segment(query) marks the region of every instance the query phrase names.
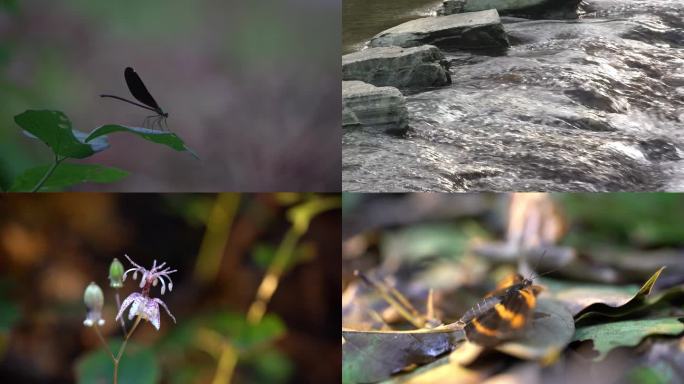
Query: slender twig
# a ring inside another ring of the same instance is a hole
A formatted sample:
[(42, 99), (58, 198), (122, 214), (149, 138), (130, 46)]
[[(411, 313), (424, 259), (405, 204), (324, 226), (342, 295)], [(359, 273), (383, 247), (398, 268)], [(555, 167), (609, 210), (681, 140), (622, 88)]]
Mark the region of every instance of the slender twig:
[(124, 351), (128, 341), (130, 337), (136, 329), (142, 318), (140, 315), (138, 315), (134, 324), (129, 333), (125, 337), (123, 342), (119, 349), (117, 356), (114, 362), (114, 384), (117, 384), (118, 370), (119, 364)]
[[(270, 263), (264, 276), (257, 290), (256, 295), (247, 312), (246, 317), (248, 324), (253, 325), (260, 323), (264, 316), (268, 305), (279, 284), (281, 278), (294, 256), (297, 244), (302, 236), (307, 232), (310, 222), (317, 214), (339, 206), (339, 198), (328, 199), (320, 198), (302, 204), (290, 210), (292, 225), (284, 236)], [(237, 363), (243, 351), (237, 351), (228, 340), (224, 340), (216, 372), (212, 383), (230, 383)], [(295, 215), (295, 208), (307, 207), (305, 214)]]
[(113, 381), (114, 384), (118, 384), (118, 372), (119, 364), (128, 341), (140, 322), (142, 318), (139, 314), (134, 324), (130, 331), (126, 335), (123, 342), (120, 347), (116, 356), (113, 354), (101, 333), (98, 326), (96, 325), (93, 327), (100, 340), (108, 353), (114, 364)]
[(130, 331), (126, 336), (122, 345), (119, 352), (117, 359), (120, 359), (127, 342), (132, 335), (135, 330), (142, 319), (142, 315), (138, 315), (134, 324)]
[(105, 348), (105, 349), (110, 356), (113, 361), (115, 360), (115, 358), (107, 343), (101, 333), (99, 329), (99, 326), (95, 325), (93, 327), (95, 331), (101, 342)]
[(302, 234), (293, 226), (288, 230), (280, 244), (257, 290), (256, 297), (248, 309), (247, 316), (248, 323), (253, 324), (258, 324), (264, 316), (267, 306), (271, 299), (279, 284), (279, 281), (294, 253), (297, 244)]
[[(120, 309), (121, 305), (120, 297), (118, 291), (118, 289), (115, 294), (115, 296), (117, 307), (117, 313)], [(120, 319), (120, 324), (122, 328), (124, 334), (128, 333), (127, 332), (124, 319), (123, 316)]]
[[(395, 289), (392, 291), (388, 289), (389, 285), (385, 283), (379, 283), (371, 279), (370, 277), (359, 271), (354, 271), (355, 275), (361, 278), (363, 282), (377, 291), (385, 301), (405, 319), (417, 328), (423, 328), (425, 324), (425, 320), (415, 309), (406, 298)], [(404, 306), (404, 303), (408, 303), (408, 307)], [(393, 296), (392, 292), (396, 293)]]
[(59, 164), (67, 158), (62, 158), (60, 159), (56, 154), (55, 156), (55, 161), (51, 166), (46, 173), (39, 181), (30, 192), (38, 192), (39, 190), (47, 180), (53, 173)]
[(232, 378), (238, 359), (238, 354), (234, 347), (230, 344), (232, 343), (226, 341), (223, 343), (222, 350), (219, 360), (216, 373), (212, 384), (231, 383)]

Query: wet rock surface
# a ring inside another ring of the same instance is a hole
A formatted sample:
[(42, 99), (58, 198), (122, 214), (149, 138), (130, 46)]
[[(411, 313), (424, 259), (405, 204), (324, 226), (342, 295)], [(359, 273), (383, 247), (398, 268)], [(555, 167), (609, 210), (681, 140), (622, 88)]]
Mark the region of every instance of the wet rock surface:
[(342, 56), (342, 74), (343, 80), (358, 80), (378, 86), (409, 87), (414, 88), (440, 86), (450, 84), (451, 81), (447, 63), (443, 54), (437, 47), (430, 45), (423, 45), (418, 47), (406, 48), (393, 46), (370, 48)]
[(445, 0), (437, 12), (440, 15), (448, 15), (458, 13), (473, 12), (491, 9), (496, 9), (500, 15), (507, 15), (537, 19), (543, 18), (554, 19), (570, 19), (578, 17), (578, 8), (581, 2), (580, 0)]
[(402, 131), (408, 129), (408, 116), (405, 99), (401, 92), (397, 89), (392, 87), (378, 87), (359, 81), (343, 81), (342, 88), (343, 128), (359, 127), (374, 128), (379, 130)]
[[(406, 95), (412, 127), (405, 136), (370, 135), (360, 131), (345, 131), (343, 135), (343, 189), (353, 191), (475, 191), (490, 190), (607, 191), (684, 190), (684, 91), (682, 69), (684, 56), (684, 4), (679, 0), (598, 0), (589, 2), (584, 18), (576, 20), (531, 20), (501, 17), (512, 45), (504, 54), (492, 55), (469, 51), (446, 51), (452, 78), (452, 85)], [(367, 154), (372, 151), (372, 162)]]
[(434, 45), (446, 50), (463, 49), (472, 49), (477, 50), (503, 48), (508, 47), (509, 44), (498, 14), (495, 9), (483, 11), (434, 17), (429, 17), (412, 20), (381, 32), (371, 39), (369, 45), (373, 47), (389, 46), (412, 47), (427, 44)]

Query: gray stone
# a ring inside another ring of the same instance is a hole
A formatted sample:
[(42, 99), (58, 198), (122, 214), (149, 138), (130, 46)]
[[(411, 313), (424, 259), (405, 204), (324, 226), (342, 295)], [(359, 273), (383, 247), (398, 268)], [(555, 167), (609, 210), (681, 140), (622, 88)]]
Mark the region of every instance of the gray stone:
[(343, 127), (359, 126), (379, 128), (385, 130), (405, 131), (408, 127), (408, 113), (405, 98), (397, 88), (389, 87), (378, 87), (359, 81), (342, 81), (342, 88)]
[(443, 54), (437, 47), (430, 45), (423, 45), (418, 47), (404, 48), (395, 46), (370, 48), (342, 56), (342, 80), (358, 80), (378, 86), (411, 87), (426, 87), (450, 84), (450, 77), (446, 60)]
[(371, 47), (390, 46), (413, 47), (427, 44), (431, 44), (446, 49), (475, 49), (504, 48), (510, 46), (496, 9), (483, 11), (415, 19), (386, 30), (373, 37), (369, 43)]
[(577, 17), (577, 9), (581, 0), (444, 0), (441, 8), (437, 10), (438, 15), (448, 15), (467, 12), (474, 12), (491, 9), (496, 9), (501, 15), (513, 15), (527, 17), (532, 17), (536, 16), (540, 17), (553, 18), (552, 16), (557, 16), (556, 18), (573, 18)]
[(465, 3), (466, 5), (466, 0), (444, 0), (441, 6), (437, 11), (437, 14), (441, 16), (455, 14), (460, 13), (464, 13)]
[(360, 126), (361, 124), (360, 122), (353, 111), (349, 108), (346, 105), (343, 100), (342, 119), (342, 125), (343, 127), (348, 126), (348, 127), (355, 126)]

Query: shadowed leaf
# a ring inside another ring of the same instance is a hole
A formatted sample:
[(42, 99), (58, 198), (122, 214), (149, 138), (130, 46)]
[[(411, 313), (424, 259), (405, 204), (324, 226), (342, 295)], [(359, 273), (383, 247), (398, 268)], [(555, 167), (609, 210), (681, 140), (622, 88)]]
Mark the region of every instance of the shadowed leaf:
[(639, 286), (635, 285), (619, 285), (593, 284), (569, 283), (556, 280), (544, 279), (541, 284), (547, 287), (552, 297), (561, 302), (574, 316), (584, 309), (593, 304), (600, 303), (616, 307), (623, 305), (629, 301), (639, 290)]
[(647, 303), (646, 298), (658, 278), (665, 267), (662, 267), (652, 275), (633, 297), (626, 302), (617, 306), (604, 303), (600, 301), (600, 297), (596, 297), (596, 302), (586, 307), (575, 315), (575, 322), (579, 325), (583, 322), (603, 317), (614, 318), (624, 316), (644, 308)]
[[(471, 353), (463, 351), (463, 349), (472, 349), (472, 353), (479, 354), (479, 347), (466, 342), (461, 344), (458, 348), (448, 355), (441, 357), (433, 362), (420, 367), (409, 373), (396, 376), (386, 382), (386, 384), (392, 383), (397, 384), (401, 383), (412, 384), (447, 383), (458, 383), (460, 384), (479, 383), (492, 373), (492, 365), (483, 364), (476, 369), (472, 369), (466, 368), (464, 363), (460, 361), (461, 355)], [(494, 363), (495, 366), (499, 364)]]
[(189, 148), (185, 144), (177, 135), (171, 132), (151, 129), (140, 127), (133, 127), (111, 124), (98, 127), (91, 132), (85, 140), (86, 142), (90, 142), (96, 138), (112, 133), (119, 132), (126, 132), (134, 134), (153, 143), (165, 145), (177, 151), (186, 151), (199, 160), (199, 157)]
[(615, 322), (611, 323), (592, 325), (578, 328), (573, 338), (573, 341), (593, 340), (594, 349), (600, 353), (593, 361), (599, 361), (606, 357), (608, 352), (617, 347), (638, 345), (642, 339), (650, 335), (677, 335), (684, 332), (684, 325), (680, 319), (674, 318), (664, 318), (660, 319), (636, 320)]
[(463, 332), (452, 328), (426, 330), (385, 332), (377, 331), (359, 331), (343, 330), (343, 383), (355, 383), (374, 382), (386, 379), (406, 366), (413, 364), (424, 364), (432, 361), (438, 356), (450, 351), (455, 343), (463, 339)]
[(79, 158), (86, 158), (109, 147), (106, 138), (90, 143), (83, 142), (84, 133), (72, 129), (71, 122), (65, 114), (59, 111), (41, 110), (28, 110), (14, 117), (15, 122), (26, 132), (29, 137), (36, 138), (40, 140), (51, 148), (55, 154), (61, 157)]

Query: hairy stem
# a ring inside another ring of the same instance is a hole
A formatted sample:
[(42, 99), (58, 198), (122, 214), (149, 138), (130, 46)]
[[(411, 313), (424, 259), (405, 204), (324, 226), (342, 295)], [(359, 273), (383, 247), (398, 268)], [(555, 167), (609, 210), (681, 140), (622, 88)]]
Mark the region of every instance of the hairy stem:
[(60, 159), (56, 154), (55, 157), (55, 161), (45, 174), (34, 187), (31, 191), (32, 192), (38, 192), (39, 190), (52, 174), (62, 161), (63, 161), (67, 158), (62, 158)]

